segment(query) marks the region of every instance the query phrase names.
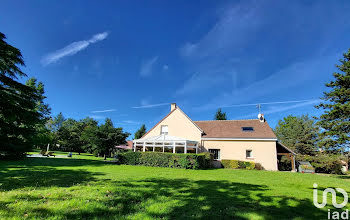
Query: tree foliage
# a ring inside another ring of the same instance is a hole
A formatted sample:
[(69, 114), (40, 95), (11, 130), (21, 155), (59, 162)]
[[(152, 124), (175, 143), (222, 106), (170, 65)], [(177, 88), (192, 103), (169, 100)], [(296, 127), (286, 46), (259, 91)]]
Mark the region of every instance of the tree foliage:
[(129, 133), (125, 132), (124, 133), (122, 128), (115, 128), (111, 120), (112, 119), (106, 119), (105, 124), (99, 125), (97, 121), (93, 119), (88, 117), (78, 121), (72, 118), (64, 119), (62, 112), (53, 119), (51, 119), (51, 123), (50, 127), (53, 128), (51, 131), (55, 136), (56, 143), (59, 145), (58, 149), (64, 151), (76, 152), (81, 153), (81, 152), (94, 153), (101, 155), (110, 156), (113, 151), (115, 146), (117, 145), (126, 144), (126, 139), (129, 135)]
[(322, 140), (320, 144), (326, 151), (331, 152), (343, 152), (347, 150), (349, 151), (350, 139), (350, 48), (348, 52), (343, 54), (344, 59), (340, 59), (340, 65), (336, 65), (340, 72), (341, 73), (333, 72), (334, 80), (328, 83), (326, 83), (326, 87), (330, 88), (331, 90), (327, 92), (324, 92), (323, 102), (315, 107), (325, 109), (325, 111), (319, 118), (318, 125), (322, 126), (322, 132), (321, 134)]
[(146, 132), (146, 127), (144, 123), (139, 129), (135, 132), (134, 139), (139, 139), (143, 137), (144, 134), (145, 136)]
[(227, 120), (226, 113), (221, 111), (223, 110), (220, 108), (219, 108), (215, 114), (214, 119), (217, 120)]
[(35, 111), (39, 112), (41, 116), (40, 121), (40, 122), (35, 125), (35, 133), (32, 137), (32, 142), (33, 142), (35, 146), (43, 148), (43, 147), (52, 142), (53, 138), (52, 134), (51, 134), (49, 129), (46, 127), (46, 123), (48, 122), (51, 109), (50, 109), (49, 105), (44, 103), (44, 99), (46, 99), (44, 87), (44, 84), (41, 82), (37, 82), (36, 78), (32, 77), (26, 81), (26, 85), (32, 88), (37, 96), (38, 98), (36, 105)]
[(99, 153), (103, 153), (105, 157), (108, 155), (113, 151), (115, 146), (119, 145), (124, 144), (126, 143), (126, 139), (130, 134), (126, 132), (125, 131), (124, 133), (122, 128), (115, 128), (111, 120), (112, 119), (106, 118), (105, 123), (100, 126), (99, 131), (99, 137), (101, 142), (99, 146), (98, 147)]
[(319, 129), (315, 124), (314, 120), (308, 117), (308, 115), (303, 115), (299, 117), (290, 115), (279, 121), (274, 131), (277, 137), (281, 142), (294, 151), (299, 154), (308, 155), (315, 155), (317, 149), (317, 145)]
[(17, 81), (18, 77), (23, 77), (27, 75), (21, 71), (20, 66), (24, 66), (24, 62), (20, 50), (8, 44), (5, 40), (6, 38), (4, 34), (0, 33), (0, 144), (0, 155), (1, 153), (8, 155), (21, 156), (27, 151), (29, 151), (34, 144), (35, 138), (33, 138), (38, 130), (37, 125), (43, 123), (46, 118), (47, 112), (45, 110), (40, 108), (44, 106), (43, 85), (41, 84), (36, 84), (36, 80), (31, 80), (29, 85), (25, 85)]

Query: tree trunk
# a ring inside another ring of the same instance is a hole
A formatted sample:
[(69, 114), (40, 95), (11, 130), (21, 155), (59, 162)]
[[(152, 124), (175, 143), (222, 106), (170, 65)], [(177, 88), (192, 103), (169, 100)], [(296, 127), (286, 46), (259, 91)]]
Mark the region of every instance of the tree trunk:
[(106, 160), (106, 154), (104, 154), (104, 160)]

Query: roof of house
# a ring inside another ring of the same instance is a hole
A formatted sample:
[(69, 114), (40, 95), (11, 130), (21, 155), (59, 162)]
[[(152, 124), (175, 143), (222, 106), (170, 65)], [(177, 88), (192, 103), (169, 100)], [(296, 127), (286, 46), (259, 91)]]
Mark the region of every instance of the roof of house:
[(126, 141), (128, 142), (124, 145), (115, 146), (116, 148), (123, 149), (132, 149), (133, 145), (133, 141), (129, 140)]
[[(258, 119), (251, 119), (249, 120), (222, 120), (200, 121), (194, 121), (194, 123), (200, 127), (204, 131), (203, 138), (242, 138), (271, 139), (275, 139), (277, 138), (271, 128), (266, 121), (261, 123)], [(247, 130), (249, 131), (243, 131), (242, 127), (252, 127), (253, 131)]]

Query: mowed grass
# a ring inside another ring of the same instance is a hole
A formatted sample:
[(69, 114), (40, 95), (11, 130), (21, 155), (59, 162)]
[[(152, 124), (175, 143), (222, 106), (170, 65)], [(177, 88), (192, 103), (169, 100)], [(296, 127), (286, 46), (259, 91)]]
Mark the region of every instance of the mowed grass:
[[(227, 170), (223, 169), (201, 170), (190, 170), (136, 166), (116, 165), (88, 155), (74, 155), (73, 158), (28, 158), (17, 161), (0, 161), (0, 219), (155, 219), (195, 219), (200, 218), (215, 219), (327, 219), (327, 209), (332, 207), (328, 206), (323, 209), (317, 209), (312, 202), (312, 188), (314, 183), (318, 184), (320, 189), (331, 187), (340, 187), (350, 193), (350, 176), (333, 176), (249, 170)], [(342, 197), (338, 196), (338, 202), (342, 201)], [(322, 193), (319, 189), (319, 202)]]

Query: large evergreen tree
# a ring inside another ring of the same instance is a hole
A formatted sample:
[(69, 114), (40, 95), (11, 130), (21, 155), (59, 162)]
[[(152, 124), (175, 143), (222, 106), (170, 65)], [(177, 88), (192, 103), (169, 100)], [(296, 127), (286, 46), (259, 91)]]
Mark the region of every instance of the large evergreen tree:
[(93, 153), (98, 147), (100, 145), (99, 130), (98, 122), (95, 120), (91, 118), (86, 118), (80, 121), (83, 123), (84, 128), (81, 134), (81, 138), (83, 145), (82, 147), (85, 152)]
[(32, 136), (32, 140), (35, 146), (41, 147), (42, 148), (46, 146), (48, 144), (52, 142), (53, 138), (53, 137), (49, 129), (47, 128), (46, 123), (48, 122), (51, 109), (50, 109), (49, 105), (44, 103), (44, 99), (46, 98), (44, 89), (44, 85), (42, 82), (38, 82), (36, 81), (38, 80), (33, 77), (26, 81), (26, 85), (32, 88), (35, 92), (38, 97), (38, 99), (36, 103), (36, 111), (40, 113), (41, 117), (40, 122), (35, 125), (35, 129), (36, 133)]
[(303, 115), (299, 117), (290, 115), (279, 121), (274, 131), (277, 137), (281, 142), (294, 151), (299, 154), (306, 155), (315, 155), (317, 148), (318, 135), (319, 129), (315, 124), (314, 120), (309, 118), (308, 115)]
[(112, 151), (113, 151), (115, 146), (119, 145), (124, 144), (126, 143), (126, 139), (130, 134), (126, 132), (125, 131), (124, 133), (122, 128), (115, 128), (111, 120), (112, 119), (106, 118), (105, 123), (100, 126), (99, 132), (100, 144), (98, 147), (100, 153), (103, 154), (105, 158), (110, 155)]
[(5, 41), (6, 37), (3, 33), (0, 33), (0, 154), (21, 156), (33, 146), (33, 137), (36, 131), (36, 125), (41, 123), (44, 117), (43, 112), (38, 111), (38, 104), (43, 100), (37, 90), (29, 86), (24, 85), (16, 80), (20, 77), (26, 76), (26, 74), (22, 72), (19, 66), (24, 66), (24, 62), (20, 50), (10, 45)]
[(139, 129), (135, 132), (134, 139), (138, 139), (142, 138), (143, 135), (146, 134), (146, 127), (144, 123)]
[(227, 120), (226, 113), (221, 111), (223, 110), (220, 108), (219, 108), (216, 113), (214, 117), (214, 120)]
[(333, 73), (334, 80), (326, 84), (327, 87), (331, 89), (329, 92), (324, 92), (323, 102), (315, 107), (325, 109), (325, 111), (319, 118), (318, 125), (320, 125), (322, 129), (321, 138), (322, 136), (322, 140), (319, 145), (328, 152), (340, 152), (349, 151), (350, 139), (350, 48), (348, 52), (343, 54), (344, 59), (340, 59), (340, 65), (336, 65), (340, 72), (340, 73), (337, 72)]

